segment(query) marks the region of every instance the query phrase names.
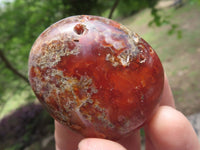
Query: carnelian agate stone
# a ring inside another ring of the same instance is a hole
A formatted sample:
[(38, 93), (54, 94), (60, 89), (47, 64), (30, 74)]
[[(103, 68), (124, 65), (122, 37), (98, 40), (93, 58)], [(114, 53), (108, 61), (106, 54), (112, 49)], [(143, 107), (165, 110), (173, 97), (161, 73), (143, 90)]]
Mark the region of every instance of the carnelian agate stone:
[(164, 79), (163, 67), (157, 55), (150, 45), (135, 33), (128, 30), (125, 26), (113, 21), (102, 17), (81, 15), (66, 18), (52, 25), (41, 34), (35, 42), (31, 50), (29, 60), (29, 80), (33, 90), (40, 101), (54, 118), (61, 123), (80, 133), (86, 137), (96, 137), (116, 140), (128, 134), (142, 126), (151, 115), (159, 101), (159, 98), (162, 92)]

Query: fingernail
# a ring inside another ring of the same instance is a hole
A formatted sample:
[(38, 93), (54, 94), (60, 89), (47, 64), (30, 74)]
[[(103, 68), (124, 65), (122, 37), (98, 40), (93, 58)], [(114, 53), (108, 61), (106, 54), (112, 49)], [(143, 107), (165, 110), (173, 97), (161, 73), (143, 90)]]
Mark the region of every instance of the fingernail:
[(86, 146), (87, 148), (86, 144), (87, 145), (85, 142), (85, 140), (81, 140), (78, 145), (78, 150), (85, 149)]

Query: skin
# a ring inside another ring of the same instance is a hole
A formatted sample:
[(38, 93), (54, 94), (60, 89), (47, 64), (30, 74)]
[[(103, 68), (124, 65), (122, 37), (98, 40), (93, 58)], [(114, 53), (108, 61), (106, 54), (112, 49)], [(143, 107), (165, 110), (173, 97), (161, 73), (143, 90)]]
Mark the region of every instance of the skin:
[[(184, 115), (180, 112), (175, 109), (174, 99), (166, 76), (165, 75), (165, 80), (163, 93), (161, 99), (160, 105), (157, 110), (149, 121), (145, 124), (144, 128), (145, 132), (145, 144), (146, 150), (200, 150), (200, 144), (194, 130), (192, 126)], [(94, 138), (85, 138), (77, 133), (74, 132), (68, 128), (55, 121), (55, 132), (56, 150), (116, 150), (140, 150), (141, 148), (139, 131), (137, 131), (133, 134), (128, 137), (124, 138), (119, 141), (115, 142), (109, 140)]]

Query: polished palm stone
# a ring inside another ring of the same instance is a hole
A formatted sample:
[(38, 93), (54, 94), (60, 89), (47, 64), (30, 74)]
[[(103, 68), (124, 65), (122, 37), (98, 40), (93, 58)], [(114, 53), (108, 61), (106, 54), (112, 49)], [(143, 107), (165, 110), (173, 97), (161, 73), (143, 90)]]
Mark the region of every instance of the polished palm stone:
[(154, 111), (159, 102), (159, 98), (162, 92), (164, 79), (163, 67), (156, 53), (148, 43), (135, 33), (131, 31), (124, 26), (114, 21), (105, 18), (94, 16), (81, 15), (69, 17), (59, 21), (47, 28), (37, 39), (31, 49), (29, 60), (29, 80), (33, 90), (40, 101), (54, 118), (61, 123), (78, 132), (87, 137), (95, 137), (116, 140), (130, 134), (139, 128), (147, 121)]

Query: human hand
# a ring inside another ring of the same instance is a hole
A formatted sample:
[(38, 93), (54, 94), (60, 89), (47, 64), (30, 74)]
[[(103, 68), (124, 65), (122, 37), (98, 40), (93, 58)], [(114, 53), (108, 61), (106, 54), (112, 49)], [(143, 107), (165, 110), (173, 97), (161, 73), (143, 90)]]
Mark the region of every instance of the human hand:
[[(200, 145), (197, 137), (191, 125), (185, 116), (180, 112), (175, 109), (174, 101), (173, 96), (166, 77), (165, 78), (164, 89), (161, 98), (160, 106), (150, 120), (146, 123), (144, 127), (145, 135), (145, 142), (146, 150), (200, 150)], [(124, 138), (119, 141), (115, 142), (109, 140), (94, 138), (85, 138), (77, 133), (74, 132), (68, 128), (55, 121), (55, 130), (56, 150), (77, 150), (77, 146), (79, 150), (141, 150), (140, 135), (138, 130), (133, 134), (128, 137)]]

